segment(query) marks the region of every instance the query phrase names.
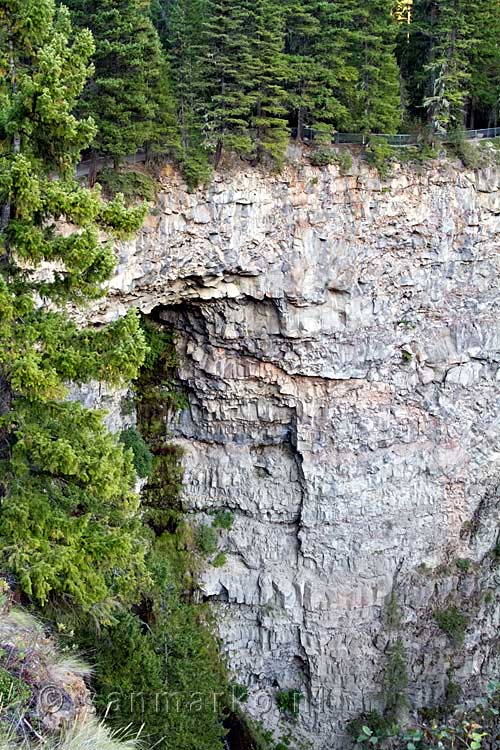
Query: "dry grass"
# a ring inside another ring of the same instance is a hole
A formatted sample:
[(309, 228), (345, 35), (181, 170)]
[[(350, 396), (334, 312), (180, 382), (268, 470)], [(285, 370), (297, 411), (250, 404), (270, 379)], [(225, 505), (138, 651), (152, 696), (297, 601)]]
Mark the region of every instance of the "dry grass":
[(138, 739), (127, 734), (127, 730), (115, 731), (111, 730), (102, 722), (95, 718), (91, 718), (80, 725), (76, 726), (53, 744), (42, 746), (48, 750), (138, 750), (139, 746)]

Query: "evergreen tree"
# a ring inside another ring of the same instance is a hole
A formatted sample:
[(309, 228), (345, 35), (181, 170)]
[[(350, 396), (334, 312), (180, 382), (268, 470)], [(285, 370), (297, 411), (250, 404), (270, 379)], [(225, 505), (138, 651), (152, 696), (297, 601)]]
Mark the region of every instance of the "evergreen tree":
[(158, 36), (150, 17), (150, 8), (148, 0), (69, 0), (69, 5), (74, 11), (75, 18), (81, 27), (89, 27), (95, 39), (96, 49), (94, 57), (95, 73), (86, 88), (81, 109), (82, 113), (93, 117), (97, 125), (97, 135), (93, 144), (101, 154), (112, 156), (116, 163), (125, 155), (136, 153), (140, 148), (163, 149), (177, 145), (178, 140), (176, 127), (174, 103), (171, 91), (169, 66), (164, 56)]
[(205, 67), (206, 83), (204, 100), (205, 134), (207, 145), (214, 154), (215, 164), (219, 162), (224, 148), (246, 156), (252, 154), (252, 140), (250, 134), (250, 120), (252, 108), (252, 99), (249, 93), (252, 87), (253, 62), (252, 58), (250, 29), (254, 26), (252, 0), (207, 0), (207, 18), (204, 29), (204, 41), (207, 52)]
[[(470, 76), (468, 61), (468, 46), (473, 43), (473, 31), (470, 21), (470, 15), (466, 10), (465, 0), (433, 0), (432, 4), (427, 1), (424, 7), (425, 16), (424, 29), (428, 35), (428, 57), (424, 69), (427, 75), (427, 95), (423, 103), (427, 110), (427, 117), (434, 131), (439, 133), (458, 127), (463, 127), (465, 102), (469, 90)], [(476, 0), (468, 0), (467, 4), (469, 8), (476, 4)]]
[[(134, 595), (144, 568), (137, 499), (132, 490), (134, 476), (130, 457), (103, 428), (99, 415), (65, 399), (67, 381), (81, 382), (93, 378), (116, 381), (134, 376), (145, 355), (145, 344), (134, 312), (108, 327), (86, 329), (75, 325), (64, 312), (64, 306), (99, 296), (116, 262), (111, 247), (99, 239), (100, 230), (124, 235), (141, 225), (143, 209), (126, 210), (120, 198), (109, 204), (103, 203), (97, 190), (82, 189), (73, 177), (80, 150), (87, 145), (95, 132), (91, 121), (75, 119), (73, 112), (88, 72), (93, 46), (88, 30), (72, 37), (68, 13), (64, 7), (55, 12), (54, 0), (5, 0), (0, 13), (1, 70), (0, 95), (2, 116), (0, 124), (0, 431), (1, 488), (0, 527), (0, 553), (3, 566), (13, 571), (26, 592), (42, 603), (52, 596), (65, 597), (85, 609), (101, 609), (110, 598)], [(57, 228), (60, 221), (73, 229), (62, 234)], [(50, 263), (48, 272), (36, 273), (43, 263)]]
[(250, 98), (252, 102), (252, 112), (250, 125), (256, 156), (259, 161), (267, 155), (279, 166), (282, 162), (289, 137), (287, 114), (287, 94), (284, 87), (287, 75), (286, 60), (284, 53), (284, 13), (281, 5), (274, 0), (255, 0), (253, 11), (254, 28), (251, 37), (251, 56), (253, 63), (252, 85), (250, 92)]
[(350, 98), (357, 73), (348, 58), (348, 46), (351, 35), (347, 25), (352, 15), (349, 2), (342, 0), (335, 2), (331, 0), (290, 0), (288, 5), (286, 39), (289, 99), (293, 124), (296, 128), (297, 138), (302, 139), (309, 128), (314, 128), (317, 137), (323, 135), (329, 139), (333, 129), (349, 126), (349, 114), (346, 103)]
[(208, 51), (204, 31), (204, 19), (207, 13), (206, 0), (171, 0), (167, 3), (163, 0), (157, 0), (153, 8), (155, 21), (170, 61), (171, 68), (175, 73), (173, 80), (174, 91), (177, 108), (177, 117), (180, 134), (180, 160), (186, 180), (191, 187), (208, 180), (211, 173), (208, 154), (204, 139), (204, 120), (203, 113), (206, 108), (206, 78), (205, 73), (208, 56)]
[(374, 0), (368, 5), (360, 0), (356, 0), (353, 11), (351, 31), (352, 47), (352, 62), (358, 71), (359, 79), (352, 115), (357, 130), (364, 132), (378, 132), (393, 133), (397, 132), (402, 118), (399, 83), (399, 71), (395, 54), (397, 26), (393, 14), (393, 0)]
[(499, 121), (500, 103), (500, 14), (498, 4), (487, 0), (479, 0), (466, 6), (466, 11), (469, 17), (469, 27), (474, 30), (475, 43), (468, 44), (468, 62), (470, 70), (470, 76), (468, 111), (469, 119), (468, 126), (472, 128), (479, 127), (496, 127)]

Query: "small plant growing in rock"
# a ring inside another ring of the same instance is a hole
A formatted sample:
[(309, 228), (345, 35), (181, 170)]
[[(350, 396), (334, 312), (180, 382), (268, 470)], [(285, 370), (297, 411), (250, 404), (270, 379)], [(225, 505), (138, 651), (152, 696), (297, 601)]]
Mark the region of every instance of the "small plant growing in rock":
[(312, 166), (319, 167), (327, 166), (333, 164), (335, 161), (335, 156), (332, 149), (324, 148), (324, 147), (316, 150), (311, 153), (309, 157), (309, 160)]
[(390, 629), (394, 629), (398, 627), (400, 623), (401, 617), (401, 611), (399, 606), (398, 599), (396, 593), (392, 591), (388, 602), (386, 616), (387, 624)]
[(214, 554), (217, 550), (217, 535), (216, 531), (213, 527), (203, 524), (196, 529), (195, 537), (196, 545), (199, 551), (207, 555)]
[(286, 714), (295, 718), (298, 716), (300, 706), (300, 702), (304, 695), (299, 691), (291, 689), (293, 690), (285, 690), (279, 691), (276, 695), (276, 702), (278, 709), (281, 713)]
[(467, 617), (459, 610), (457, 606), (452, 606), (446, 609), (439, 610), (434, 613), (434, 618), (442, 631), (446, 633), (455, 644), (459, 644), (463, 643), (468, 622)]
[(227, 555), (223, 552), (219, 552), (215, 557), (213, 561), (212, 562), (212, 566), (216, 568), (218, 568), (222, 567), (226, 564), (227, 560)]
[(159, 186), (151, 176), (146, 173), (134, 170), (132, 171), (119, 171), (108, 168), (104, 168), (99, 174), (98, 181), (102, 187), (106, 197), (113, 198), (119, 193), (123, 194), (126, 201), (130, 203), (139, 199), (144, 199), (148, 201), (153, 201)]
[(215, 514), (213, 523), (214, 527), (227, 530), (231, 530), (234, 520), (234, 515), (229, 511), (219, 511)]
[(309, 160), (312, 166), (319, 167), (328, 166), (332, 164), (337, 164), (343, 174), (350, 171), (352, 167), (352, 157), (350, 152), (346, 149), (335, 150), (330, 148), (322, 147), (312, 152), (309, 158)]
[(336, 161), (338, 164), (342, 173), (347, 173), (352, 169), (353, 161), (352, 156), (349, 150), (345, 149), (341, 149), (336, 152)]
[(377, 136), (371, 136), (368, 144), (366, 148), (366, 158), (369, 163), (377, 169), (381, 178), (386, 179), (389, 175), (389, 163), (394, 154), (394, 151), (392, 147), (385, 138)]
[(406, 655), (402, 639), (398, 638), (390, 647), (384, 679), (384, 683), (387, 715), (389, 719), (396, 720), (402, 709), (407, 705), (406, 690), (408, 686), (408, 677), (406, 663)]
[(470, 570), (472, 565), (472, 561), (469, 559), (464, 558), (460, 558), (455, 561), (456, 565), (459, 570), (465, 573), (466, 573)]
[(232, 696), (234, 700), (243, 703), (247, 701), (249, 696), (249, 690), (247, 686), (237, 683), (233, 683), (231, 686)]
[(467, 141), (460, 132), (456, 132), (449, 135), (450, 141), (449, 147), (454, 154), (461, 160), (464, 167), (472, 169), (478, 169), (487, 165), (487, 160), (479, 147), (474, 144)]

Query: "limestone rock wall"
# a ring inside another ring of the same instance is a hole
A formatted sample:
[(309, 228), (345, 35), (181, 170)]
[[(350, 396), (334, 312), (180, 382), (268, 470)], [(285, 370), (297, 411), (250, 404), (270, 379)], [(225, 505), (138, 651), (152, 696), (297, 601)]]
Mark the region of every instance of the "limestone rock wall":
[[(499, 568), (492, 550), (498, 542), (499, 418), (499, 290), (500, 170), (473, 173), (445, 160), (426, 167), (396, 166), (386, 183), (358, 159), (347, 176), (333, 166), (320, 169), (308, 166), (297, 151), (281, 176), (238, 165), (220, 170), (210, 187), (189, 196), (175, 172), (165, 168), (162, 191), (141, 235), (121, 248), (120, 264), (106, 300), (95, 311), (96, 318), (109, 319), (133, 304), (159, 315), (179, 330), (180, 377), (189, 395), (190, 406), (170, 428), (186, 450), (184, 501), (189, 511), (206, 521), (213, 510), (230, 509), (235, 523), (220, 539), (229, 561), (222, 567), (206, 566), (202, 593), (213, 601), (220, 633), (234, 674), (250, 687), (249, 710), (271, 727), (280, 724), (273, 698), (278, 690), (295, 689), (305, 694), (294, 733), (319, 750), (346, 748), (345, 723), (364, 710), (385, 706), (383, 675), (392, 641), (401, 636), (405, 646), (411, 704), (418, 706), (440, 703), (450, 680), (462, 685), (466, 696), (477, 693), (498, 666)], [(434, 612), (456, 605), (469, 619), (464, 644), (454, 642), (436, 624)]]

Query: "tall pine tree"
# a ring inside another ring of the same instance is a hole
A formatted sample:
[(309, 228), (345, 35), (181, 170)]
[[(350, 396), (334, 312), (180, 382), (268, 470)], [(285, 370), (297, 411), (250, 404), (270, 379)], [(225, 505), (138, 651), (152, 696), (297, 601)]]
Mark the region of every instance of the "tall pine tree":
[(474, 43), (469, 43), (467, 53), (470, 76), (470, 80), (467, 106), (468, 124), (469, 128), (482, 127), (496, 127), (500, 121), (500, 9), (497, 3), (486, 0), (478, 0), (465, 6), (469, 22), (469, 28), (473, 29)]
[[(76, 119), (73, 112), (88, 72), (93, 43), (88, 30), (72, 37), (68, 13), (63, 7), (56, 12), (53, 0), (4, 0), (0, 14), (0, 98), (2, 115), (0, 125), (0, 466), (0, 564), (14, 573), (25, 592), (41, 603), (52, 597), (65, 598), (100, 617), (108, 600), (135, 595), (143, 570), (144, 553), (131, 458), (105, 429), (99, 415), (65, 399), (68, 381), (80, 382), (95, 378), (117, 382), (134, 376), (145, 355), (145, 344), (134, 312), (109, 326), (98, 329), (77, 327), (64, 312), (64, 306), (98, 297), (115, 264), (112, 247), (100, 240), (100, 232), (126, 234), (141, 225), (143, 209), (126, 210), (120, 197), (112, 203), (103, 204), (98, 191), (84, 189), (74, 180), (75, 164), (94, 133), (93, 123)], [(72, 229), (61, 234), (60, 221)], [(45, 273), (36, 273), (44, 263)]]
[(397, 133), (402, 117), (400, 97), (399, 72), (395, 52), (397, 28), (393, 13), (393, 0), (372, 0), (369, 5), (362, 0), (354, 0), (351, 30), (352, 63), (358, 71), (359, 78), (357, 88), (357, 93), (353, 101), (352, 116), (357, 131), (393, 133)]
[(330, 0), (289, 0), (287, 7), (286, 49), (287, 55), (289, 101), (293, 126), (299, 139), (304, 138), (308, 128), (313, 128), (317, 138), (325, 137), (328, 141), (334, 128), (349, 126), (349, 111), (346, 104), (352, 97), (353, 86), (357, 74), (349, 59), (348, 47), (351, 36), (349, 25), (352, 14), (349, 1), (341, 0), (334, 2)]
[(435, 132), (440, 133), (455, 128), (464, 127), (465, 101), (469, 90), (470, 76), (468, 61), (468, 46), (473, 43), (473, 29), (470, 23), (470, 16), (466, 10), (467, 5), (475, 5), (477, 0), (450, 0), (435, 0), (424, 4), (423, 28), (428, 37), (428, 57), (425, 65), (427, 94), (423, 103), (426, 108), (428, 120)]
[(94, 61), (95, 71), (85, 90), (81, 107), (82, 114), (93, 117), (98, 128), (94, 144), (99, 153), (111, 156), (117, 162), (125, 155), (136, 153), (141, 148), (165, 150), (178, 144), (174, 103), (171, 91), (170, 71), (150, 16), (149, 0), (68, 0), (78, 25), (92, 30), (96, 46)]
[(253, 69), (250, 96), (252, 107), (250, 125), (256, 156), (259, 161), (267, 157), (271, 158), (278, 167), (282, 163), (289, 138), (287, 115), (287, 93), (284, 87), (287, 75), (286, 60), (284, 53), (284, 15), (282, 6), (274, 0), (255, 0), (253, 10), (253, 19), (254, 27), (251, 33), (251, 54)]
[(252, 154), (252, 139), (250, 133), (250, 120), (252, 108), (252, 99), (249, 93), (252, 86), (253, 67), (250, 31), (253, 25), (253, 0), (207, 0), (207, 13), (204, 31), (204, 42), (207, 51), (206, 68), (206, 83), (204, 100), (205, 110), (205, 129), (207, 145), (214, 154), (215, 165), (219, 162), (223, 148), (247, 156)]
[(204, 135), (207, 92), (206, 68), (208, 57), (207, 41), (204, 32), (204, 22), (207, 12), (207, 0), (156, 0), (153, 9), (154, 18), (163, 44), (167, 52), (171, 68), (174, 72), (173, 81), (174, 92), (177, 108), (177, 117), (180, 136), (180, 162), (187, 181), (191, 187), (195, 187), (198, 183), (207, 181), (211, 173), (208, 152), (205, 143)]

